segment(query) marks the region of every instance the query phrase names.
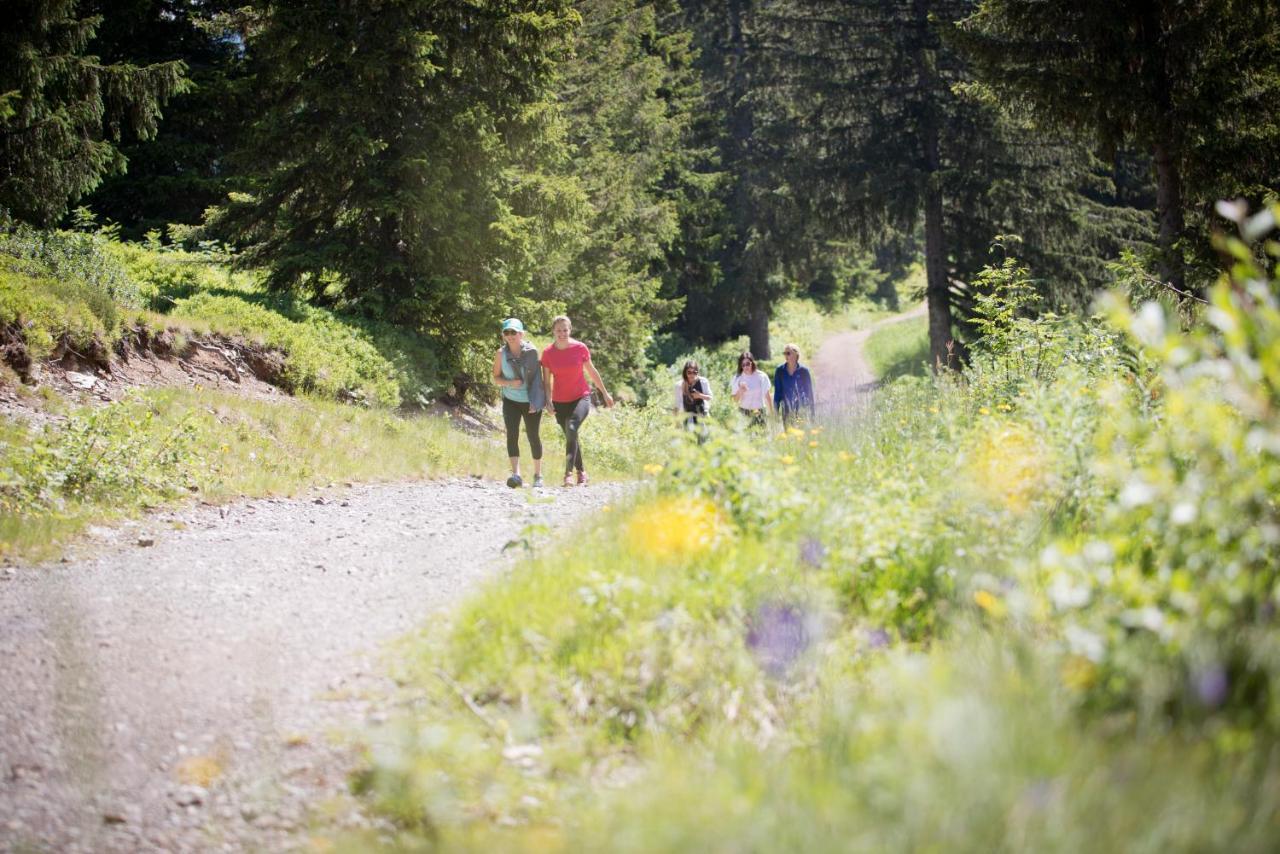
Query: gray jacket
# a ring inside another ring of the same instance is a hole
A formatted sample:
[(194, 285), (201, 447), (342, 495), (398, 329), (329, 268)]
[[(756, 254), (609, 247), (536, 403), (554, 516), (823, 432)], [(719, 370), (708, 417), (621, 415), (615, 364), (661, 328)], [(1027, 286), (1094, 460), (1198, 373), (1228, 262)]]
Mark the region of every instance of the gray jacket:
[(541, 366), (537, 348), (527, 342), (523, 342), (521, 351), (518, 357), (513, 357), (505, 344), (501, 349), (503, 362), (512, 365), (516, 374), (523, 381), (523, 387), (528, 394), (531, 411), (540, 411), (546, 407), (546, 395), (542, 380)]

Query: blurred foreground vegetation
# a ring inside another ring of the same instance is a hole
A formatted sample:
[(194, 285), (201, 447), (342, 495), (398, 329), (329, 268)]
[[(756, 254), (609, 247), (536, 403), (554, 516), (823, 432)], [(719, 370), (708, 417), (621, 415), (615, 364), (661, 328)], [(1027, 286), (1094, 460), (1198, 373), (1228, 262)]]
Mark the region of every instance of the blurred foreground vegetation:
[(1255, 242), (1280, 210), (1240, 222), (1243, 238), (1220, 241), (1233, 266), (1190, 331), (1158, 305), (1110, 301), (1092, 323), (1030, 311), (1029, 273), (1014, 261), (988, 272), (992, 292), (976, 312), (985, 332), (970, 370), (959, 376), (901, 379), (881, 391), (870, 413), (777, 436), (716, 430), (704, 444), (680, 440), (648, 489), (569, 544), (541, 553), (400, 651), (412, 712), (373, 734), (361, 788), (398, 830), (349, 844), (487, 850), (902, 850), (944, 845), (955, 850), (1271, 850), (1280, 829), (1280, 634), (1276, 625), (1280, 528), (1280, 304), (1274, 267), (1280, 244)]

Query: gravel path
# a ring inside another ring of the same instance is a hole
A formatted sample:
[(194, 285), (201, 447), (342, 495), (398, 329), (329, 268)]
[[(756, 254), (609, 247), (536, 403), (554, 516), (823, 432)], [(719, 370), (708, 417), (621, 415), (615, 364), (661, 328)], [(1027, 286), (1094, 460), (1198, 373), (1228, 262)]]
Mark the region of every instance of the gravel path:
[(414, 628), (516, 559), (501, 550), (531, 523), (561, 531), (589, 521), (591, 511), (623, 495), (623, 485), (531, 492), (477, 479), (356, 487), (306, 499), (250, 501), (222, 508), (198, 507), (111, 529), (96, 529), (68, 564), (0, 569), (0, 850), (97, 851), (281, 850), (304, 844), (309, 811), (327, 811), (330, 822), (359, 826), (365, 819), (343, 794), (352, 756), (328, 735), (379, 720), (383, 712), (372, 698), (387, 694), (377, 659), (381, 644)]
[(839, 334), (825, 340), (813, 358), (812, 366), (821, 414), (830, 415), (865, 406), (876, 385), (876, 379), (864, 353), (866, 342), (874, 331), (884, 326), (923, 316), (927, 313), (927, 306), (922, 304), (914, 309), (882, 320), (864, 329)]

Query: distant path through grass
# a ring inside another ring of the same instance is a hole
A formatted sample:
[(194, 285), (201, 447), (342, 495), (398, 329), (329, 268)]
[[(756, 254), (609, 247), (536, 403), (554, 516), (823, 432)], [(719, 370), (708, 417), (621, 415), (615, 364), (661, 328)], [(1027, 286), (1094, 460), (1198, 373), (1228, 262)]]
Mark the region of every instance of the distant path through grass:
[(872, 334), (883, 327), (921, 317), (926, 314), (927, 306), (923, 304), (914, 309), (879, 321), (866, 328), (839, 334), (825, 340), (812, 360), (811, 365), (815, 377), (820, 413), (828, 415), (835, 414), (855, 406), (862, 406), (878, 382), (866, 354), (866, 345)]

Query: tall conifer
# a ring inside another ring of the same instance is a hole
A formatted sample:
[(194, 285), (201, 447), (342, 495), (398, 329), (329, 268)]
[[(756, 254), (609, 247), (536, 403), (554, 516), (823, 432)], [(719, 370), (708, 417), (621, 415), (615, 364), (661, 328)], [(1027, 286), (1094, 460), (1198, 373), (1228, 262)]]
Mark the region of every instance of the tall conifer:
[(126, 164), (117, 144), (126, 130), (146, 139), (155, 133), (164, 102), (185, 88), (182, 63), (170, 61), (141, 66), (121, 62), (105, 64), (85, 51), (102, 19), (95, 16), (80, 17), (76, 0), (16, 0), (5, 5), (5, 26), (0, 32), (0, 175), (0, 208), (20, 220), (47, 227), (63, 215), (69, 205), (94, 188), (106, 174), (121, 170)]
[(1268, 0), (1186, 0), (1177, 3), (1146, 0), (1079, 0), (1051, 4), (1036, 0), (983, 0), (960, 26), (955, 39), (973, 61), (986, 84), (1031, 106), (1044, 124), (1084, 129), (1112, 148), (1130, 143), (1148, 152), (1155, 167), (1161, 277), (1180, 291), (1184, 285), (1183, 237), (1188, 213), (1207, 208), (1219, 194), (1241, 192), (1258, 194), (1275, 185), (1280, 169), (1280, 124), (1274, 119), (1280, 98), (1280, 13)]

